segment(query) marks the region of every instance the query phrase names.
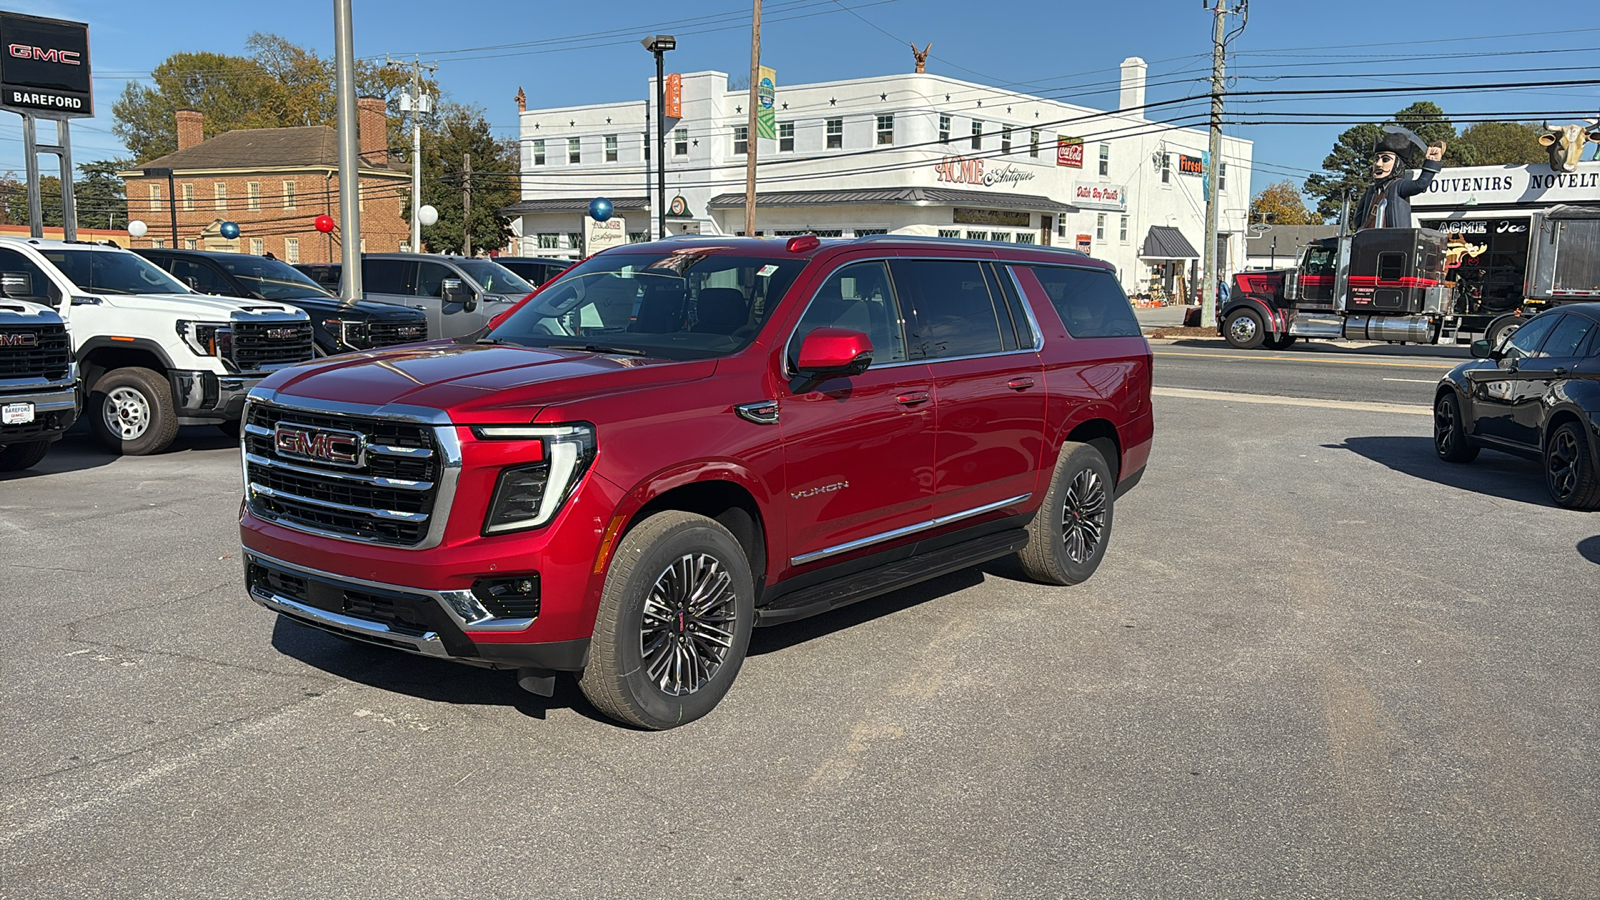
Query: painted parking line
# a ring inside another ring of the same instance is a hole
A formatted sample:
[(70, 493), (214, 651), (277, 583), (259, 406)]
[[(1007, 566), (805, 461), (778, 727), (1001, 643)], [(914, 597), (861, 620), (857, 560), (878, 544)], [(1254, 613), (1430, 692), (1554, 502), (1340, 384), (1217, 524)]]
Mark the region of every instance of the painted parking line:
[(1436, 379), (1419, 379), (1401, 378), (1383, 377), (1381, 380), (1389, 382), (1399, 382), (1429, 384), (1435, 384), (1439, 381)]
[(1217, 353), (1201, 353), (1157, 350), (1153, 352), (1157, 356), (1183, 356), (1231, 361), (1274, 362), (1305, 362), (1338, 365), (1348, 365), (1445, 370), (1454, 368), (1460, 362), (1420, 363), (1392, 362), (1369, 360), (1329, 359), (1319, 358), (1304, 354), (1288, 356), (1245, 356)]
[(1251, 394), (1193, 389), (1155, 387), (1151, 392), (1153, 396), (1177, 399), (1220, 401), (1253, 404), (1280, 405), (1386, 413), (1418, 415), (1433, 415), (1430, 406), (1335, 400), (1271, 395)]

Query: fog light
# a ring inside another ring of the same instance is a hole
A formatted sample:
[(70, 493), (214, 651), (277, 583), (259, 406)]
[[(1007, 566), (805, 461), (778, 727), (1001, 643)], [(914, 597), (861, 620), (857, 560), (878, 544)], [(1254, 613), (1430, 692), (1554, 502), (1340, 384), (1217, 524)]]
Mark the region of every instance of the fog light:
[(538, 616), (540, 607), (540, 586), (538, 573), (479, 579), (472, 585), (472, 593), (492, 615), (498, 618), (534, 618)]

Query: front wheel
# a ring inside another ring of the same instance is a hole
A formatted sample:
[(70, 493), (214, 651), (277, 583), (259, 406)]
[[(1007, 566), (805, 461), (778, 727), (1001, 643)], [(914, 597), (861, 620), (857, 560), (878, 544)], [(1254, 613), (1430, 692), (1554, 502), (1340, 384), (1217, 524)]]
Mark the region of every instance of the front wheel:
[(1235, 348), (1248, 350), (1262, 347), (1266, 334), (1261, 317), (1251, 309), (1238, 309), (1226, 316), (1223, 331), (1227, 342)]
[(1550, 495), (1556, 504), (1564, 508), (1587, 510), (1600, 506), (1600, 475), (1593, 464), (1584, 430), (1578, 423), (1568, 421), (1556, 428), (1547, 439), (1544, 455), (1547, 485)]
[(96, 382), (90, 397), (90, 419), (97, 437), (112, 452), (128, 455), (148, 455), (167, 449), (178, 431), (177, 416), (170, 386), (165, 376), (147, 368), (129, 367), (108, 372)]
[(9, 471), (18, 471), (30, 468), (44, 459), (50, 447), (50, 441), (41, 440), (11, 444), (0, 448), (0, 472)]
[(1444, 461), (1455, 463), (1469, 463), (1479, 455), (1479, 447), (1471, 443), (1466, 435), (1459, 398), (1452, 390), (1446, 390), (1437, 396), (1434, 407), (1434, 437), (1436, 453)]
[(754, 581), (743, 549), (728, 530), (711, 518), (680, 511), (665, 511), (649, 517), (621, 540), (606, 577), (592, 643), (590, 663), (577, 679), (584, 694), (598, 710), (623, 723), (651, 730), (667, 729), (698, 719), (711, 711), (731, 687), (747, 651), (754, 617)]
[(1066, 585), (1081, 583), (1093, 575), (1102, 560), (1111, 535), (1113, 520), (1115, 486), (1108, 461), (1095, 446), (1068, 441), (1063, 445), (1043, 504), (1027, 527), (1028, 543), (1017, 553), (1021, 567), (1030, 578), (1049, 584)]

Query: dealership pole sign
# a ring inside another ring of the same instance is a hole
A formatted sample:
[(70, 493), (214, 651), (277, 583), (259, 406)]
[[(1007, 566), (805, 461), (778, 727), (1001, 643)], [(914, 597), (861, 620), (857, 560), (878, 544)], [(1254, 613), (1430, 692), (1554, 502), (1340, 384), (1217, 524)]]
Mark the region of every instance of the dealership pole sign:
[(1, 109), (42, 118), (81, 118), (94, 116), (87, 24), (0, 11), (0, 104)]

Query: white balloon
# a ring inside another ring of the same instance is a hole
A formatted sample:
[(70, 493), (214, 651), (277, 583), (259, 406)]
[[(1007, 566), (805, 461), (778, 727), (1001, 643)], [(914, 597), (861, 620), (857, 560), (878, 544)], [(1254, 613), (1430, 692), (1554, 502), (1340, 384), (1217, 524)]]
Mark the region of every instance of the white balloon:
[(438, 211), (430, 205), (422, 205), (418, 211), (418, 220), (422, 226), (433, 226), (438, 220)]
[(141, 238), (148, 232), (148, 226), (141, 220), (131, 220), (128, 225), (127, 230), (130, 235), (135, 238)]

